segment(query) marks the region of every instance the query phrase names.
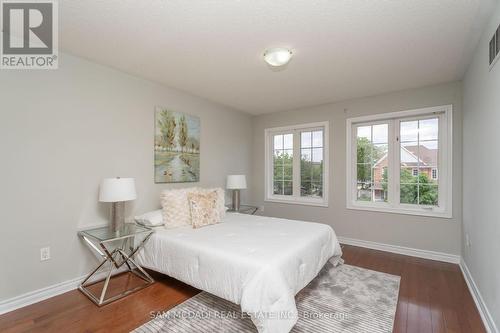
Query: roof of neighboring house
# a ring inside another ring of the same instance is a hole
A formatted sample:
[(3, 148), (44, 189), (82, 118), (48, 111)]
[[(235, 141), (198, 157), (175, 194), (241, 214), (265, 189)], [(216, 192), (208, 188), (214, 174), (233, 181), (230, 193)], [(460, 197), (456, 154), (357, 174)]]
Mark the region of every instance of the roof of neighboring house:
[[(422, 145), (418, 146), (416, 145), (414, 146), (402, 146), (401, 153), (401, 161), (403, 165), (408, 166), (418, 166), (416, 165), (425, 166), (437, 166), (437, 149), (430, 149)], [(387, 153), (374, 164), (377, 165), (387, 158)], [(420, 159), (416, 157), (420, 155)]]
[(416, 165), (417, 160), (417, 158), (416, 160), (417, 153), (420, 158), (420, 165), (429, 166), (437, 166), (437, 149), (430, 149), (424, 146), (425, 145), (422, 145), (418, 146), (406, 146), (401, 148), (405, 149), (413, 154), (411, 155), (415, 156), (413, 163)]

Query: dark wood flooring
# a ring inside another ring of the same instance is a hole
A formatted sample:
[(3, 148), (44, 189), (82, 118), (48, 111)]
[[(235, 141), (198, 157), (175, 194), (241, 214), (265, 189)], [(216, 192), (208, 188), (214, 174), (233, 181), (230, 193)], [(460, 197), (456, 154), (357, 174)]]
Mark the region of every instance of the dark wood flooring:
[[(447, 332), (479, 333), (486, 332), (458, 265), (450, 264), (350, 246), (343, 246), (345, 263), (401, 276), (400, 292), (394, 327), (394, 332), (420, 332), (424, 333)], [(75, 290), (0, 316), (0, 332), (127, 332), (150, 320), (151, 312), (166, 310), (196, 294), (197, 290), (171, 278), (160, 274), (154, 274), (156, 283), (123, 299), (100, 308), (96, 306), (81, 293)], [(113, 281), (113, 286), (118, 289), (135, 282), (127, 273)]]

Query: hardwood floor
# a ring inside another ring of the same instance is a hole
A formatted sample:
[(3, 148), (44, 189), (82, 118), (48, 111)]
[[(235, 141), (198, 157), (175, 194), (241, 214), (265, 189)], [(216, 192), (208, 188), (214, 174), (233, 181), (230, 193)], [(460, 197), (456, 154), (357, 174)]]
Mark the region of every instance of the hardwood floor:
[[(421, 332), (425, 333), (446, 332), (480, 333), (486, 332), (458, 265), (450, 264), (350, 246), (343, 246), (345, 263), (401, 276), (399, 299), (393, 332)], [(196, 294), (197, 290), (180, 282), (160, 274), (154, 274), (155, 284), (123, 299), (100, 308), (96, 306), (81, 293), (75, 290), (0, 316), (0, 332), (128, 332), (149, 320), (151, 312), (168, 309)], [(119, 283), (113, 283), (116, 289), (135, 282), (127, 274), (119, 277)]]
[(423, 332), (427, 333), (446, 332), (479, 333), (486, 332), (477, 309), (458, 265), (428, 260), (345, 245), (344, 250), (345, 263), (365, 268), (401, 276), (400, 290), (398, 304), (393, 332)]

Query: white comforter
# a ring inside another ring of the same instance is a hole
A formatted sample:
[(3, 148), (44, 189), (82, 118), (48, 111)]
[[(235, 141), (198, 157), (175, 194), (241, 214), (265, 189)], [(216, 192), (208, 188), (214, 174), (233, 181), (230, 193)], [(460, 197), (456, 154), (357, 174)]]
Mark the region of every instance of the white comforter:
[(314, 278), (329, 259), (336, 265), (340, 260), (341, 249), (333, 229), (327, 225), (315, 223), (239, 214), (227, 214), (223, 223), (198, 229), (193, 229), (188, 227), (169, 230), (158, 228), (143, 250), (137, 254), (138, 262), (145, 267), (161, 272), (202, 290), (241, 305), (242, 311), (249, 314), (260, 333), (288, 333), (297, 322), (297, 312), (294, 296)]

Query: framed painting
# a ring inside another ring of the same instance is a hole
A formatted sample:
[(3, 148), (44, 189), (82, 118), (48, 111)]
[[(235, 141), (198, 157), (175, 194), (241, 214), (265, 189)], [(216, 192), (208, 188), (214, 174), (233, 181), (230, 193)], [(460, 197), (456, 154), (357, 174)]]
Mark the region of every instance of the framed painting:
[(197, 182), (200, 180), (200, 119), (198, 117), (175, 111), (162, 107), (155, 107), (155, 134), (154, 147), (155, 183)]

